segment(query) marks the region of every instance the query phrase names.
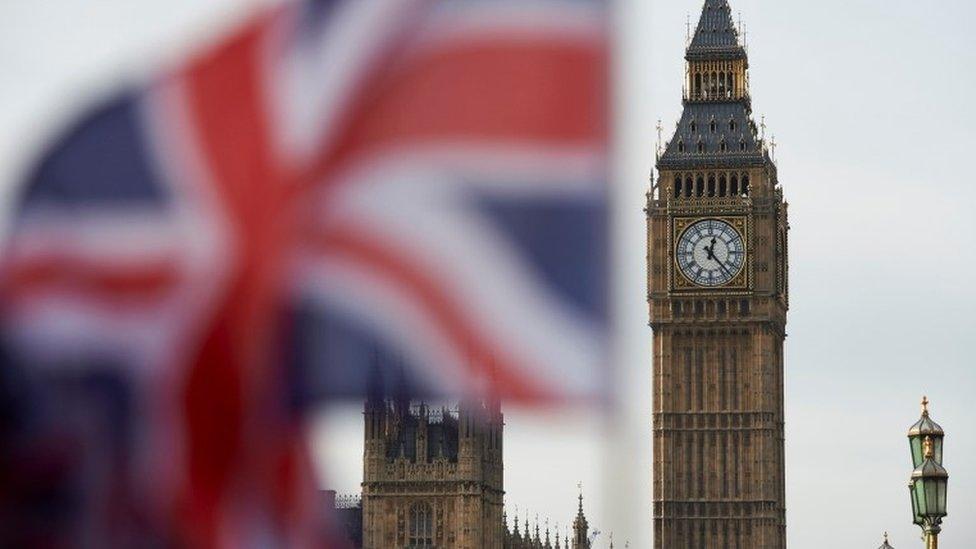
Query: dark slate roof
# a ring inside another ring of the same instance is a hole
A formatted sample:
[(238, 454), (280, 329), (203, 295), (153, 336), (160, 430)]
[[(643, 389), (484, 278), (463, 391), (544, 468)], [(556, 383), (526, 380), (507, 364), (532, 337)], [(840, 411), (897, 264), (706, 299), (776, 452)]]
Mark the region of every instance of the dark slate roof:
[(739, 41), (738, 32), (733, 21), (731, 9), (727, 0), (706, 0), (697, 28), (688, 48), (686, 57), (690, 59), (697, 58), (716, 58), (721, 59), (745, 57), (745, 51)]
[[(764, 162), (764, 154), (760, 145), (756, 127), (750, 116), (747, 104), (741, 100), (728, 102), (686, 102), (682, 116), (674, 135), (668, 144), (658, 163), (659, 168), (676, 168), (709, 165), (717, 166), (760, 165)], [(721, 151), (721, 145), (724, 141), (727, 150)], [(698, 143), (703, 144), (703, 150), (699, 152)]]

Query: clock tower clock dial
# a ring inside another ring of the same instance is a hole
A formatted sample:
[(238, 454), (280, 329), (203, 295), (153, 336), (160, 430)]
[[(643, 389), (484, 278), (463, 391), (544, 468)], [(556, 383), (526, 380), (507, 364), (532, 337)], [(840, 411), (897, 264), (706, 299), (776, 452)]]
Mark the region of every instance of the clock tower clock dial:
[(697, 285), (707, 287), (716, 287), (725, 285), (733, 281), (742, 270), (745, 260), (745, 251), (743, 238), (729, 222), (718, 219), (704, 219), (696, 222), (683, 231), (679, 239), (675, 252), (675, 258), (681, 272), (689, 281)]

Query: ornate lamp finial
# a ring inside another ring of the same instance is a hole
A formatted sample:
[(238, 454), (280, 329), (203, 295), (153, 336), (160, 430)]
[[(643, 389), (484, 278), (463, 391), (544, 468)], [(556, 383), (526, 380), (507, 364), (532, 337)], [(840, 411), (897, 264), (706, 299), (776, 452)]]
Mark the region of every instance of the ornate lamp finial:
[(888, 543), (888, 532), (884, 532), (884, 542), (887, 543)]
[(922, 413), (924, 415), (928, 415), (928, 407), (929, 401), (926, 396), (923, 396), (921, 401)]

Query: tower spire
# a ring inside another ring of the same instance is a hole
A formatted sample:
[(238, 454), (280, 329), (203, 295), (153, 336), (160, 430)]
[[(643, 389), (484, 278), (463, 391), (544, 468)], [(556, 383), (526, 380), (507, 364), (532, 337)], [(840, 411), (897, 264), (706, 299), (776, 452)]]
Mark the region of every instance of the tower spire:
[(703, 7), (699, 22), (688, 46), (687, 54), (689, 57), (704, 54), (718, 54), (726, 58), (744, 56), (745, 52), (743, 46), (739, 40), (738, 29), (733, 21), (732, 12), (727, 0), (706, 0)]
[(579, 490), (578, 501), (578, 511), (573, 523), (573, 530), (574, 532), (572, 549), (591, 549), (588, 538), (589, 532), (588, 522), (583, 511), (583, 498), (582, 483), (580, 482), (577, 486)]

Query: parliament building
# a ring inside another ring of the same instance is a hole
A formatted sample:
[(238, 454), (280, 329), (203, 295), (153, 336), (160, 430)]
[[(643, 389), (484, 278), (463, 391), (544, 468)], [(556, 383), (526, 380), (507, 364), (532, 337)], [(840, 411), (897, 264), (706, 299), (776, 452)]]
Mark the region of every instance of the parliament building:
[(753, 119), (749, 80), (749, 60), (727, 0), (706, 0), (697, 26), (687, 45), (682, 115), (671, 139), (658, 150), (657, 175), (647, 203), (648, 295), (650, 324), (653, 330), (653, 520), (655, 547), (673, 549), (783, 549), (785, 545), (784, 390), (784, 343), (788, 304), (787, 207), (765, 128)]
[(369, 398), (364, 405), (364, 465), (361, 497), (336, 500), (334, 494), (327, 499), (343, 521), (351, 546), (372, 549), (402, 548), (515, 549), (591, 549), (589, 525), (583, 511), (583, 498), (580, 494), (571, 532), (561, 537), (547, 526), (540, 529), (537, 518), (534, 528), (515, 515), (510, 529), (504, 505), (503, 431), (504, 423), (500, 402), (465, 402), (452, 409), (444, 407), (433, 409), (424, 404), (404, 399)]

